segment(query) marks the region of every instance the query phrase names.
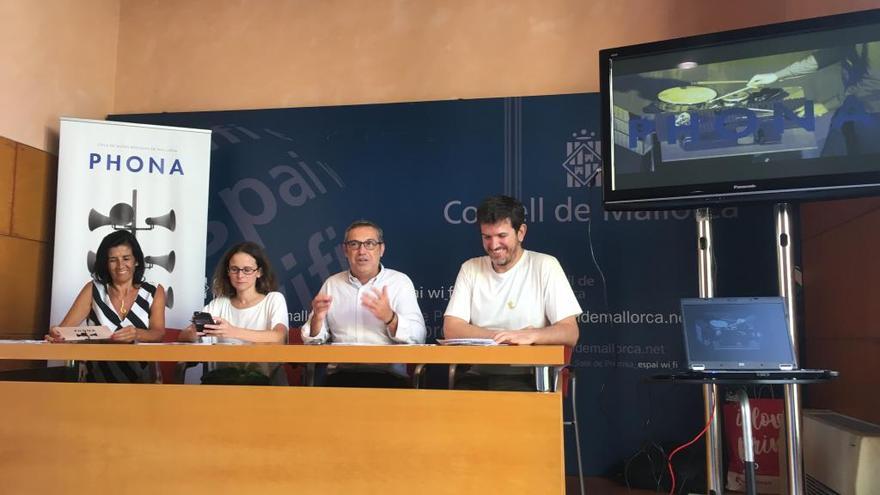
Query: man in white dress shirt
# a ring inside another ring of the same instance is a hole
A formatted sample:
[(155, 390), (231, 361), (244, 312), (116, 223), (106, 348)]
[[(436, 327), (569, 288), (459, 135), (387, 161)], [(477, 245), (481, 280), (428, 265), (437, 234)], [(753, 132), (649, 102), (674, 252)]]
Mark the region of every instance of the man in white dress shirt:
[[(407, 275), (385, 267), (380, 263), (385, 250), (382, 228), (370, 221), (360, 220), (351, 224), (346, 230), (343, 246), (350, 268), (328, 278), (313, 301), (310, 318), (302, 328), (303, 341), (307, 344), (327, 343), (385, 345), (396, 344), (424, 344), (426, 333), (424, 319), (418, 304), (413, 283)], [(405, 367), (401, 365), (331, 365), (326, 382), (330, 386), (346, 386), (403, 387), (408, 386)]]
[[(555, 344), (573, 346), (577, 343), (579, 335), (577, 316), (583, 312), (558, 260), (552, 256), (523, 249), (522, 244), (526, 234), (525, 209), (519, 201), (509, 196), (494, 196), (486, 199), (478, 206), (477, 214), (485, 256), (470, 259), (462, 265), (444, 316), (444, 334), (446, 338), (488, 338), (500, 343), (525, 345), (538, 344)], [(475, 366), (458, 380), (456, 386), (462, 388), (521, 390), (535, 390), (535, 383), (531, 368), (495, 366)]]

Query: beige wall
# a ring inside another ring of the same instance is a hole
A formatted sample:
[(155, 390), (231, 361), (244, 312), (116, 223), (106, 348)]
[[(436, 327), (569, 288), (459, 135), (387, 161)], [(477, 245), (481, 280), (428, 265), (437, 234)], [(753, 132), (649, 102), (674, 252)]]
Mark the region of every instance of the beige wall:
[(602, 48), (880, 6), (880, 1), (762, 0), (717, 1), (695, 0), (369, 0), (271, 0), (122, 0), (115, 109), (116, 113), (286, 107), (570, 93), (598, 91), (598, 50)]
[(119, 19), (119, 0), (0, 0), (0, 135), (42, 150), (57, 152), (58, 117), (63, 116), (102, 118), (113, 110)]
[(737, 2), (700, 0), (115, 0), (0, 0), (0, 135), (42, 150), (56, 152), (58, 116), (101, 118), (109, 113), (261, 108), (569, 93), (598, 90), (597, 51), (601, 48), (880, 6), (880, 0), (741, 0)]

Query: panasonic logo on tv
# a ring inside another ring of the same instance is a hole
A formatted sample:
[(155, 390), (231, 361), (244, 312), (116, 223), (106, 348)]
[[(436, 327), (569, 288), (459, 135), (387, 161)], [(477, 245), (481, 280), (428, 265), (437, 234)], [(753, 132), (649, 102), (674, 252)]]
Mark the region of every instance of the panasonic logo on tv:
[(746, 185), (735, 185), (733, 186), (733, 190), (753, 189), (756, 188), (756, 184), (748, 184)]

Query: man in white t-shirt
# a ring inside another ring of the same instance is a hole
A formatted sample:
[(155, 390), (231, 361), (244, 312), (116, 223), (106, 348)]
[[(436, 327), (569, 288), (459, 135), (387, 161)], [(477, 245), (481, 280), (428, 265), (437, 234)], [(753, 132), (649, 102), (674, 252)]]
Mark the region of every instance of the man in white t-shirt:
[[(382, 229), (375, 223), (363, 219), (351, 224), (346, 230), (343, 245), (350, 269), (340, 272), (328, 278), (312, 302), (312, 310), (309, 319), (302, 328), (303, 341), (307, 344), (321, 344), (326, 343), (380, 345), (424, 343), (426, 334), (424, 319), (418, 304), (413, 283), (406, 274), (382, 266), (381, 261), (385, 248)], [(391, 365), (330, 365), (326, 382), (327, 386), (364, 387), (408, 387), (405, 367), (399, 364)]]
[[(476, 211), (486, 255), (466, 261), (460, 269), (444, 318), (444, 334), (446, 338), (490, 338), (499, 343), (527, 345), (534, 344), (553, 344), (575, 346), (579, 336), (577, 317), (583, 312), (556, 257), (523, 249), (522, 244), (526, 234), (525, 209), (519, 201), (509, 196), (492, 196), (482, 202)], [(472, 369), (458, 380), (456, 386), (462, 388), (518, 389), (533, 390), (534, 384), (530, 368), (496, 367), (479, 366)]]

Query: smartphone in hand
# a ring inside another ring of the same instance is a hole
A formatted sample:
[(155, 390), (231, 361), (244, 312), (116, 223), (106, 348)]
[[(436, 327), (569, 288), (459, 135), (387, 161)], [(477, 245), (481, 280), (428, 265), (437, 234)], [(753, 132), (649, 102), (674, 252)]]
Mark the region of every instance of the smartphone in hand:
[(197, 311), (193, 313), (192, 322), (195, 326), (198, 333), (204, 333), (205, 330), (204, 325), (207, 324), (214, 324), (214, 320), (212, 315), (207, 312)]

